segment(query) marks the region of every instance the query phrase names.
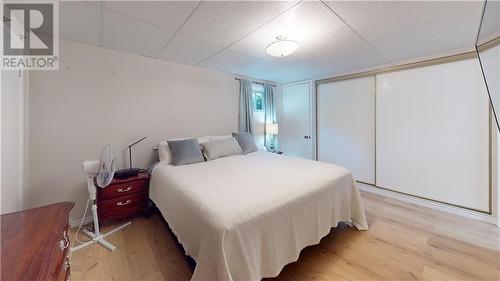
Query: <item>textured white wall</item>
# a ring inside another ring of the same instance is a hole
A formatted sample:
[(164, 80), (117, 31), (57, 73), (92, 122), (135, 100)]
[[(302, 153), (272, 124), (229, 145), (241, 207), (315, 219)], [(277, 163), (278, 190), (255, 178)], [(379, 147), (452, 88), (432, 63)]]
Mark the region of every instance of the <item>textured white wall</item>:
[(127, 165), (125, 148), (130, 143), (143, 136), (149, 137), (134, 147), (133, 161), (135, 167), (146, 168), (158, 157), (152, 148), (165, 138), (228, 134), (237, 130), (238, 110), (238, 84), (234, 77), (227, 74), (179, 64), (166, 62), (78, 43), (60, 40), (60, 71), (39, 71), (30, 73), (29, 137), (29, 181), (26, 200), (28, 207), (32, 207), (60, 201), (73, 201), (78, 203), (71, 213), (72, 220), (81, 217), (88, 196), (80, 162), (86, 159), (98, 159), (101, 147), (110, 141), (113, 145), (120, 169)]

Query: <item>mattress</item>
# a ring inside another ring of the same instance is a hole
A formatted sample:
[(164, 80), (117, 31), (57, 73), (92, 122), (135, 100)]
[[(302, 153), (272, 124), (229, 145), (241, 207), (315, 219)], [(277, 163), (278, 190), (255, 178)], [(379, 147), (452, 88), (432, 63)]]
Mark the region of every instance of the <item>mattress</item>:
[(316, 244), (340, 222), (350, 223), (360, 230), (364, 230), (368, 228), (360, 195), (350, 172), (346, 169), (335, 165), (260, 151), (244, 155), (235, 155), (206, 162), (182, 166), (160, 163), (153, 169), (150, 187), (150, 197), (155, 203), (182, 245), (187, 255), (191, 256), (197, 263), (191, 280), (260, 280), (261, 278), (277, 276), (285, 265), (298, 259), (300, 252), (304, 247)]

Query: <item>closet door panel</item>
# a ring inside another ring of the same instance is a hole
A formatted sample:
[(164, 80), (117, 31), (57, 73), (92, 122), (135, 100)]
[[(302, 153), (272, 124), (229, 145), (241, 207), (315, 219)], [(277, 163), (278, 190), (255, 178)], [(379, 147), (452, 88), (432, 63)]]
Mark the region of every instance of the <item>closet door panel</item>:
[(375, 77), (362, 78), (329, 83), (319, 85), (317, 89), (318, 155), (318, 160), (331, 163), (337, 164), (351, 170), (355, 179), (366, 183), (375, 184)]
[(477, 59), (466, 60), (377, 75), (376, 118), (376, 162), (376, 170), (377, 186), (446, 203), (483, 211), (489, 211), (490, 190), (489, 183), (489, 102)]

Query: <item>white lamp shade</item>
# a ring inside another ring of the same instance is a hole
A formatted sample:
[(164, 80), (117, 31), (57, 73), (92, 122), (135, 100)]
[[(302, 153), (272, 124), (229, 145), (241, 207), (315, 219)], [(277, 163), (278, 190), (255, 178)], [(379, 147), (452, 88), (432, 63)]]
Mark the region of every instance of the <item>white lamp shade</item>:
[(278, 135), (279, 130), (278, 129), (278, 124), (276, 123), (272, 123), (274, 124), (266, 124), (266, 134), (273, 135)]
[(275, 57), (284, 57), (289, 55), (293, 53), (298, 49), (298, 45), (297, 42), (290, 40), (279, 40), (270, 44), (266, 49), (267, 54), (268, 54)]

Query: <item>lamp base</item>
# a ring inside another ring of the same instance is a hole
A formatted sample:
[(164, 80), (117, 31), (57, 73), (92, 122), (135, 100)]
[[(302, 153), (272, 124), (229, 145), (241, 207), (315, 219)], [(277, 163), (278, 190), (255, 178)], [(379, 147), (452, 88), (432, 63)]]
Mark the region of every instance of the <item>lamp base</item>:
[(135, 176), (141, 172), (141, 169), (137, 168), (130, 168), (128, 169), (124, 169), (116, 171), (114, 175), (114, 178), (123, 179)]

